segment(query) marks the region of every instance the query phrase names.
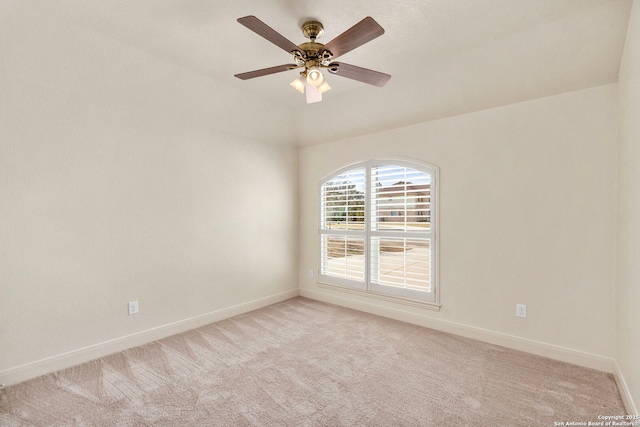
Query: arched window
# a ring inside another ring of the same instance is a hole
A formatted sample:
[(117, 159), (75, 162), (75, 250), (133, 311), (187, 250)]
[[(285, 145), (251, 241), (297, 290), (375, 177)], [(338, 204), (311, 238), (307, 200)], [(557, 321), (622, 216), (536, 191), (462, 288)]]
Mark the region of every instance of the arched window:
[(437, 221), (435, 205), (437, 194), (437, 167), (393, 160), (372, 160), (352, 165), (337, 172), (321, 183), (320, 270), (320, 280), (324, 283), (358, 289), (365, 291), (422, 301), (437, 302), (436, 285)]

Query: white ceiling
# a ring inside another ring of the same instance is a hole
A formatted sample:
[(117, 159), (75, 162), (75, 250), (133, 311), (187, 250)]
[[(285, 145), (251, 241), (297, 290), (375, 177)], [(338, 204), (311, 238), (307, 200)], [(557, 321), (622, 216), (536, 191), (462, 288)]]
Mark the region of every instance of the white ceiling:
[[(289, 111), (297, 133), (294, 144), (303, 146), (480, 110), (555, 94), (616, 82), (632, 0), (407, 0), (395, 3), (384, 0), (233, 0), (110, 0), (106, 1), (60, 0), (55, 4), (73, 19), (125, 44), (209, 77), (218, 83), (249, 92), (257, 99)], [(290, 55), (238, 23), (236, 18), (253, 14), (296, 44), (306, 41), (300, 30), (301, 23), (311, 19), (318, 20), (325, 26), (325, 36), (318, 41), (326, 43), (365, 17), (370, 15), (387, 31), (384, 35), (341, 57), (341, 61), (391, 74), (392, 78), (383, 89), (336, 76), (327, 77), (332, 88), (321, 103), (307, 105), (303, 96), (288, 86), (298, 72), (291, 71), (244, 81), (235, 78), (233, 74), (292, 62)], [(5, 9), (14, 1), (4, 0)]]

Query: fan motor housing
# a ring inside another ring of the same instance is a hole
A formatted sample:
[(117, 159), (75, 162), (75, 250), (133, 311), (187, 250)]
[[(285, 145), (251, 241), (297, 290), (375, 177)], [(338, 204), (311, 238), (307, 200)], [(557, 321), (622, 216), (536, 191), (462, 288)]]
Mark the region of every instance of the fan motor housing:
[(315, 42), (316, 41), (312, 41), (310, 42), (306, 42), (299, 45), (297, 46), (301, 49), (307, 52), (312, 53), (316, 53), (321, 50), (324, 46), (323, 44)]

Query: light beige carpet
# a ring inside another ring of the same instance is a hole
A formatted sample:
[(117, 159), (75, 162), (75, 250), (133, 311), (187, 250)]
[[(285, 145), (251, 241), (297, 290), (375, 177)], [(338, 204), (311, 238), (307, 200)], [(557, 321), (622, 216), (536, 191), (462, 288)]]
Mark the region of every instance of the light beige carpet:
[(556, 421), (597, 421), (597, 415), (617, 415), (626, 413), (612, 375), (303, 298), (296, 298), (278, 304), (10, 387), (0, 391), (0, 426), (11, 426), (553, 426)]

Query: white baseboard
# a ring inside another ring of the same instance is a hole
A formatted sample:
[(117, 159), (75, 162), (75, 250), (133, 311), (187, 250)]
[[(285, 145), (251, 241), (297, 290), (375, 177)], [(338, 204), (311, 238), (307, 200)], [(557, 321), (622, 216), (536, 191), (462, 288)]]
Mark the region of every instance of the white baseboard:
[(19, 383), (35, 377), (67, 368), (121, 351), (138, 346), (199, 327), (283, 301), (300, 295), (298, 288), (288, 291), (229, 307), (180, 321), (150, 329), (65, 353), (5, 370), (0, 371), (0, 384), (9, 385)]
[(626, 409), (628, 414), (635, 415), (639, 415), (640, 413), (633, 399), (630, 391), (618, 364), (614, 362), (614, 370), (613, 374), (620, 393)]
[(573, 364), (614, 374), (615, 359), (538, 341), (519, 337), (472, 326), (421, 315), (394, 308), (385, 307), (369, 302), (365, 302), (345, 296), (338, 296), (332, 293), (300, 288), (301, 296), (394, 319), (477, 340)]

